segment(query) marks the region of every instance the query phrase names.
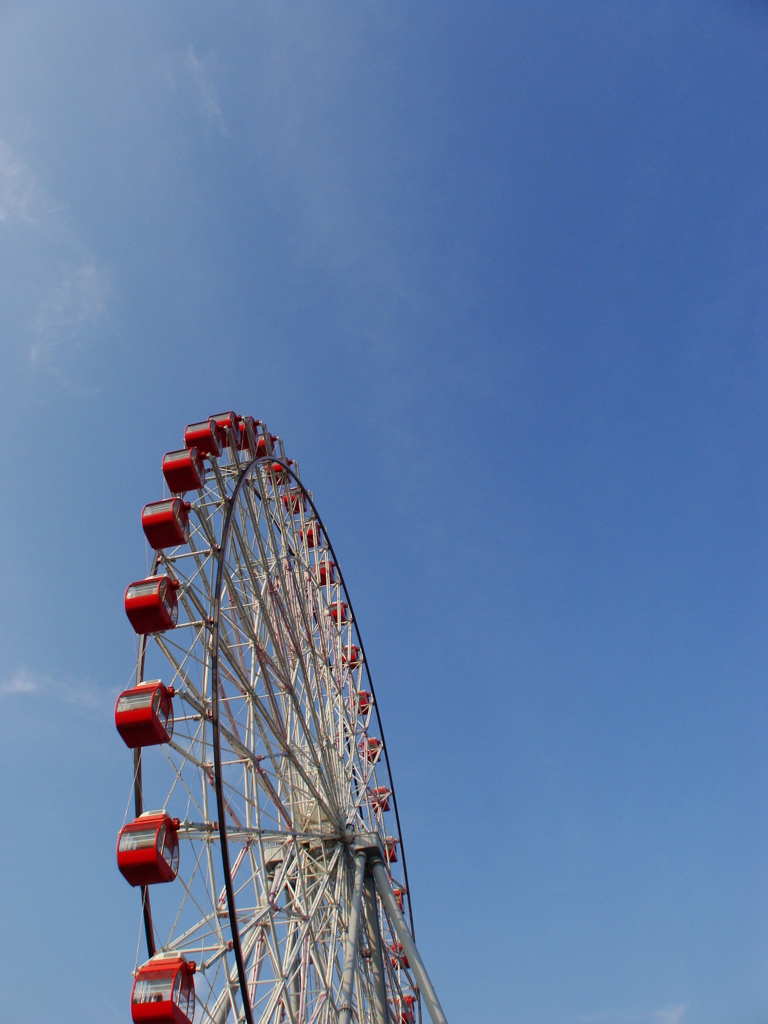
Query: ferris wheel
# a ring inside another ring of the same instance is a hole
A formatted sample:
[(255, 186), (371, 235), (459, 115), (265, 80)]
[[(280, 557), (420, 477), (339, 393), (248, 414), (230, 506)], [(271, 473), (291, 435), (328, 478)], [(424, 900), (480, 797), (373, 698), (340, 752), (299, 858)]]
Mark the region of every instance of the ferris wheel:
[(186, 427), (183, 449), (165, 454), (162, 465), (167, 496), (143, 507), (142, 526), (154, 556), (148, 577), (128, 585), (124, 604), (138, 641), (135, 677), (118, 698), (114, 715), (119, 734), (133, 753), (132, 793), (117, 845), (118, 869), (141, 896), (141, 920), (131, 1000), (132, 1021), (156, 1024), (417, 1024), (423, 1002), (434, 1024), (446, 1019), (415, 945), (405, 857), (390, 766), (371, 677), (351, 603), (327, 531), (280, 438), (270, 434), (263, 422), (229, 412)]

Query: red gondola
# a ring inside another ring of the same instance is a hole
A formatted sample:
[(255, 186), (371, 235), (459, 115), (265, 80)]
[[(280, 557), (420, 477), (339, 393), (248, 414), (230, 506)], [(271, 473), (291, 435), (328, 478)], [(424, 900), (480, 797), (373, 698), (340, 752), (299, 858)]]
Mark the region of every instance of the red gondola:
[(343, 663), (351, 668), (355, 668), (361, 663), (362, 659), (360, 648), (356, 645), (351, 645), (350, 647), (342, 649), (342, 659)]
[[(256, 438), (256, 451), (255, 458), (263, 458), (273, 454), (273, 446), (271, 438), (267, 438), (262, 435)], [(248, 448), (248, 443), (247, 432), (244, 426), (244, 421), (240, 422), (240, 430), (243, 448)], [(252, 425), (258, 424), (258, 421), (251, 420)], [(255, 426), (253, 426), (254, 432), (255, 435)]]
[(321, 586), (325, 586), (329, 580), (333, 584), (335, 581), (335, 571), (336, 567), (334, 562), (328, 559), (319, 562), (316, 567), (318, 574), (319, 582)]
[(209, 420), (214, 422), (219, 432), (219, 438), (222, 448), (231, 447), (232, 437), (234, 437), (237, 444), (239, 439), (238, 417), (233, 411), (217, 414), (209, 417)]
[(125, 594), (125, 607), (126, 613), (134, 629), (137, 634), (149, 634), (163, 631), (175, 627), (178, 615), (177, 592), (180, 585), (178, 581), (165, 576), (156, 576), (132, 583), (128, 587)]
[(365, 737), (359, 745), (362, 759), (374, 765), (381, 755), (382, 744), (381, 740), (375, 737), (371, 738)]
[(391, 961), (394, 968), (400, 963), (408, 970), (410, 966), (407, 956), (403, 952), (403, 948), (402, 943), (399, 942), (390, 944), (390, 949), (395, 955)]
[(172, 819), (163, 812), (146, 812), (132, 822), (122, 828), (118, 836), (117, 853), (118, 869), (132, 886), (163, 883), (173, 881), (178, 873), (179, 853), (178, 831), (179, 819)]
[(299, 514), (302, 509), (306, 509), (306, 499), (304, 493), (299, 489), (294, 489), (283, 495), (282, 499), (285, 506), (293, 515)]
[(404, 908), (404, 904), (403, 900), (406, 890), (398, 887), (393, 889), (393, 893), (397, 900), (400, 909), (402, 912)]
[(315, 521), (309, 523), (305, 531), (303, 528), (300, 532), (303, 540), (305, 540), (308, 548), (314, 548), (321, 545), (321, 537), (319, 527)]
[(283, 483), (287, 480), (289, 475), (287, 470), (281, 463), (273, 462), (269, 466), (272, 477), (278, 483)]
[(173, 498), (147, 504), (142, 511), (142, 526), (146, 537), (153, 549), (157, 550), (187, 543), (189, 534), (189, 514), (190, 504), (182, 501), (178, 496)]
[(405, 995), (402, 999), (402, 1012), (401, 1016), (402, 1024), (414, 1024), (415, 1021), (414, 1006), (416, 1002), (416, 997), (412, 995)]
[(338, 623), (345, 623), (349, 621), (349, 612), (347, 604), (342, 601), (331, 603), (329, 607), (330, 616)]
[[(238, 449), (250, 451), (248, 428), (249, 426), (256, 442), (257, 456), (259, 443), (264, 440), (263, 438), (257, 439), (256, 432), (259, 425), (259, 421), (250, 416), (238, 417), (237, 427)], [(266, 454), (266, 445), (264, 445), (264, 454)]]
[(175, 692), (173, 687), (168, 688), (159, 680), (145, 682), (122, 692), (117, 700), (115, 708), (115, 722), (117, 730), (128, 747), (134, 748), (166, 743), (172, 738), (174, 726), (174, 716), (172, 698)]
[(131, 999), (131, 1011), (134, 1024), (192, 1024), (195, 1014), (195, 991), (193, 977), (196, 967), (195, 963), (175, 954), (162, 953), (156, 955), (139, 969), (133, 987)]
[(177, 494), (182, 494), (188, 491), (202, 488), (205, 483), (205, 469), (202, 457), (196, 447), (166, 453), (163, 458), (162, 469), (166, 482), (171, 492)]
[(378, 787), (371, 790), (371, 802), (375, 810), (382, 812), (388, 811), (390, 807), (389, 799), (391, 792), (387, 787)]
[(397, 847), (399, 840), (392, 837), (385, 837), (384, 842), (384, 847), (385, 857), (388, 864), (396, 863), (398, 860)]
[(357, 695), (357, 706), (359, 715), (366, 716), (372, 705), (371, 694), (367, 691), (361, 690)]
[(221, 433), (213, 419), (188, 425), (185, 429), (184, 442), (186, 448), (196, 447), (202, 455), (212, 455), (218, 458), (222, 451), (222, 440)]

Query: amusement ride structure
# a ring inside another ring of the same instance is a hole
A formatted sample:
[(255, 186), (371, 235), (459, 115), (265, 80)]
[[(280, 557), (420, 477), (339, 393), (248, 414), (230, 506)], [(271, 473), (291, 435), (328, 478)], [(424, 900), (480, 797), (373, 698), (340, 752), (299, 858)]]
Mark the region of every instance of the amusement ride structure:
[(125, 609), (139, 640), (135, 679), (119, 696), (115, 710), (116, 729), (133, 754), (132, 796), (117, 843), (118, 870), (141, 894), (142, 921), (131, 1002), (132, 1021), (156, 1024), (417, 1024), (424, 1004), (434, 1024), (445, 1024), (445, 1017), (415, 945), (405, 857), (387, 750), (362, 640), (328, 535), (295, 464), (262, 422), (229, 412), (186, 427), (183, 449), (165, 454), (162, 467), (169, 496), (144, 506), (141, 525), (154, 554), (150, 575), (126, 588)]

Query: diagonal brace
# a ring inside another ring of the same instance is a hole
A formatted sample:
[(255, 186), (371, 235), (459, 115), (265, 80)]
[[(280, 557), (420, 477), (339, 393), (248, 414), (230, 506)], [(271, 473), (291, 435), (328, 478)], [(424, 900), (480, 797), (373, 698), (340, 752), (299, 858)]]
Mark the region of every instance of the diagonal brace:
[(388, 879), (383, 857), (373, 852), (369, 860), (369, 866), (380, 897), (395, 928), (398, 938), (409, 961), (433, 1024), (447, 1024), (447, 1020), (406, 923)]

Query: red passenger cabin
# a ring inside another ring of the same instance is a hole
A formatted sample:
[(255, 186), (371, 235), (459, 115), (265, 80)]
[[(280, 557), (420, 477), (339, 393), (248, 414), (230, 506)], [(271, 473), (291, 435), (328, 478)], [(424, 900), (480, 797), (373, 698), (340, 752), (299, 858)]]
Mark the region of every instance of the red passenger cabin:
[(337, 602), (333, 602), (329, 607), (330, 614), (336, 623), (345, 623), (349, 621), (349, 610), (347, 604), (341, 600)]
[(416, 997), (412, 995), (405, 995), (402, 999), (402, 1009), (401, 1018), (402, 1024), (414, 1024), (415, 1020), (414, 1008), (416, 1001)]
[(390, 945), (390, 949), (394, 955), (391, 961), (394, 968), (400, 963), (407, 969), (410, 967), (409, 962), (403, 951), (402, 943), (398, 942)]
[(380, 756), (382, 747), (382, 741), (376, 737), (371, 738), (365, 737), (359, 745), (362, 759), (374, 765)]
[(384, 847), (385, 857), (388, 864), (396, 863), (398, 860), (397, 847), (399, 840), (392, 837), (385, 837), (384, 842)]
[(400, 910), (403, 911), (404, 907), (404, 896), (407, 891), (399, 887), (392, 890), (397, 900)]
[(368, 691), (362, 690), (357, 694), (356, 698), (358, 713), (363, 716), (367, 715), (372, 705), (371, 695)]
[(179, 855), (178, 828), (180, 819), (172, 819), (163, 812), (146, 812), (122, 828), (118, 836), (117, 853), (118, 868), (131, 886), (148, 885), (169, 882), (175, 879), (178, 871)]
[(192, 1024), (195, 1014), (195, 993), (193, 977), (195, 970), (195, 963), (175, 954), (162, 953), (156, 955), (139, 969), (134, 983), (131, 1000), (131, 1011), (134, 1024)]
[(163, 474), (170, 491), (175, 494), (183, 494), (188, 491), (202, 488), (205, 483), (205, 470), (203, 460), (200, 453), (196, 447), (166, 453), (163, 458), (162, 467)]
[(219, 438), (222, 448), (231, 447), (233, 437), (237, 445), (239, 437), (238, 417), (233, 411), (214, 415), (208, 419), (215, 423), (219, 433)]
[(356, 645), (352, 645), (342, 649), (342, 661), (351, 668), (355, 668), (361, 663), (362, 659), (360, 648)]
[(386, 787), (376, 787), (370, 792), (372, 807), (379, 812), (387, 812), (390, 808), (389, 798), (392, 792)]
[(128, 587), (125, 594), (125, 607), (126, 613), (136, 633), (141, 635), (159, 632), (175, 627), (178, 615), (177, 592), (180, 586), (179, 582), (167, 576), (156, 576), (132, 583)]
[(143, 682), (134, 688), (123, 691), (118, 698), (115, 707), (115, 723), (120, 736), (129, 748), (135, 748), (166, 743), (172, 738), (174, 726), (174, 716), (172, 698), (175, 692), (173, 688), (168, 688), (159, 680)]
[(306, 530), (302, 529), (300, 533), (308, 548), (314, 548), (321, 545), (321, 536), (319, 526), (316, 522), (313, 521), (308, 524)]
[[(256, 438), (256, 447), (255, 458), (264, 458), (273, 454), (273, 437), (266, 437), (262, 435)], [(242, 440), (242, 447), (247, 449), (248, 445), (247, 432), (244, 425), (244, 420), (240, 424), (240, 429)], [(251, 422), (255, 435), (255, 426), (258, 425), (258, 421), (252, 420), (248, 416), (246, 419)]]
[(284, 494), (282, 498), (285, 508), (294, 515), (298, 514), (304, 509), (306, 509), (306, 499), (304, 493), (299, 489), (293, 489)]
[(238, 418), (237, 426), (238, 450), (250, 450), (248, 426), (250, 426), (251, 432), (258, 448), (259, 441), (264, 439), (257, 439), (256, 432), (259, 425), (259, 421), (250, 416), (247, 416)]
[(201, 454), (216, 457), (220, 457), (222, 450), (222, 436), (215, 422), (209, 419), (205, 421), (188, 425), (185, 429), (184, 442), (186, 448), (196, 447)]
[(336, 567), (334, 562), (328, 559), (326, 559), (319, 562), (316, 567), (320, 585), (325, 586), (328, 582), (335, 583), (335, 571)]
[(147, 539), (154, 551), (187, 543), (189, 535), (189, 514), (190, 504), (183, 501), (178, 497), (146, 504), (142, 512), (142, 526)]

